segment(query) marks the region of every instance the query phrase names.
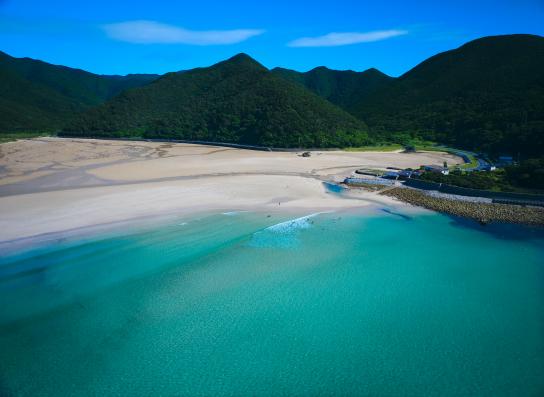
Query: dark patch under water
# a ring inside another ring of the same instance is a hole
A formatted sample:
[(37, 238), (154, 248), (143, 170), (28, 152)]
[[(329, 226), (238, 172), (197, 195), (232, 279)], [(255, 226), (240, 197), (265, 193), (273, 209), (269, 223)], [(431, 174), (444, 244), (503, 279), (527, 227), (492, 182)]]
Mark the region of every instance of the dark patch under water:
[(409, 216), (405, 214), (398, 212), (392, 210), (388, 208), (382, 208), (381, 210), (386, 213), (397, 216), (403, 219), (407, 220), (411, 220), (412, 218)]
[(466, 228), (489, 234), (495, 238), (503, 240), (511, 240), (526, 241), (540, 239), (544, 239), (544, 227), (538, 226), (530, 226), (517, 224), (497, 222), (493, 222), (482, 224), (472, 219), (451, 215), (445, 215), (451, 220), (450, 224), (454, 227), (459, 228)]

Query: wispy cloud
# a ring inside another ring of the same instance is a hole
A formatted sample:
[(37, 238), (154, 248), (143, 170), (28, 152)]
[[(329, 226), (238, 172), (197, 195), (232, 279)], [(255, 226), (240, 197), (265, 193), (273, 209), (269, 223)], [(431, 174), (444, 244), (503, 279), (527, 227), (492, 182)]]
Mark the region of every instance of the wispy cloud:
[(257, 29), (216, 30), (204, 31), (194, 31), (175, 26), (147, 20), (137, 20), (103, 25), (102, 27), (108, 36), (114, 39), (131, 43), (146, 44), (160, 43), (173, 44), (208, 45), (223, 45), (239, 43), (257, 35), (263, 34), (265, 30)]
[(402, 35), (408, 34), (408, 30), (385, 30), (366, 32), (333, 32), (322, 36), (312, 37), (305, 37), (297, 39), (288, 43), (288, 46), (293, 47), (324, 47), (341, 46), (367, 42), (373, 42), (383, 40)]

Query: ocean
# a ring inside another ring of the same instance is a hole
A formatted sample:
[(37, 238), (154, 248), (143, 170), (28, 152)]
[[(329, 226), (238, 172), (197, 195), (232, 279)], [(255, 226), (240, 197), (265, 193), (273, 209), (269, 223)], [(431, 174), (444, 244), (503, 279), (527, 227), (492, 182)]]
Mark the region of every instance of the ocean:
[(533, 396), (544, 395), (544, 230), (510, 225), (481, 226), (471, 221), (435, 214), (415, 214), (378, 209), (370, 212), (288, 213), (229, 212), (151, 221), (85, 234), (53, 236), (41, 243), (0, 250), (0, 396), (77, 396), (346, 395), (377, 396)]

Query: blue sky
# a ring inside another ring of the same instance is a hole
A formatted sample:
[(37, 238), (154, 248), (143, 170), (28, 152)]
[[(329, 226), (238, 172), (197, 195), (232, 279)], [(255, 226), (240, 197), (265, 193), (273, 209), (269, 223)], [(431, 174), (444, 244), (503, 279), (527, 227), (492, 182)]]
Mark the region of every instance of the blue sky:
[(134, 0), (130, 1), (0, 0), (0, 50), (17, 57), (26, 56), (104, 74), (161, 73), (209, 65), (240, 52), (246, 52), (268, 67), (281, 66), (303, 71), (322, 65), (337, 69), (364, 70), (374, 66), (387, 74), (398, 76), (430, 56), (482, 36), (515, 33), (528, 33), (544, 35), (544, 0), (403, 1), (399, 0), (365, 1), (284, 1), (230, 1), (208, 0), (192, 1)]

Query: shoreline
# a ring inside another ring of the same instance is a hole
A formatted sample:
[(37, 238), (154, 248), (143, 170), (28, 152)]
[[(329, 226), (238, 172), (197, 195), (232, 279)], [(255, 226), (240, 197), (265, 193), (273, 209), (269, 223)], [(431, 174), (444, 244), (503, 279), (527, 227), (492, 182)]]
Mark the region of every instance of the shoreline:
[(411, 208), (391, 198), (368, 192), (341, 195), (330, 191), (324, 186), (324, 182), (338, 183), (359, 168), (413, 167), (419, 164), (461, 160), (447, 153), (421, 153), (321, 151), (312, 153), (311, 157), (303, 157), (293, 152), (270, 152), (187, 144), (146, 142), (85, 140), (56, 138), (40, 138), (0, 144), (0, 242), (93, 226), (173, 213), (188, 214), (222, 210), (295, 211), (299, 213), (360, 208), (376, 205)]
[(78, 243), (99, 238), (106, 238), (119, 235), (127, 235), (176, 224), (177, 222), (188, 223), (204, 218), (215, 216), (235, 216), (246, 213), (264, 217), (280, 223), (294, 219), (319, 214), (334, 213), (340, 216), (349, 215), (354, 215), (371, 217), (386, 216), (383, 212), (394, 215), (398, 215), (397, 211), (402, 211), (402, 216), (423, 215), (432, 215), (436, 213), (419, 208), (415, 209), (403, 203), (391, 201), (391, 203), (385, 202), (381, 205), (377, 203), (372, 203), (360, 206), (341, 208), (335, 207), (327, 208), (293, 207), (277, 208), (249, 207), (243, 208), (204, 208), (170, 212), (156, 213), (114, 221), (99, 223), (91, 223), (73, 228), (57, 230), (33, 235), (27, 235), (8, 240), (0, 240), (0, 253), (7, 255), (42, 248), (54, 243), (69, 243), (73, 241)]
[(229, 178), (221, 177), (173, 183), (155, 183), (85, 188), (0, 197), (3, 215), (0, 219), (0, 251), (3, 244), (9, 242), (87, 228), (98, 227), (139, 220), (231, 211), (242, 211), (303, 214), (312, 212), (331, 211), (363, 210), (382, 206), (408, 209), (408, 206), (395, 200), (372, 193), (366, 193), (346, 196), (328, 192), (320, 180), (296, 176), (238, 176)]
[(303, 215), (323, 211), (374, 211), (381, 208), (408, 213), (445, 212), (485, 222), (497, 220), (532, 225), (543, 225), (542, 213), (516, 207), (505, 215), (501, 215), (506, 205), (493, 203), (492, 209), (500, 208), (499, 215), (466, 202), (449, 205), (450, 201), (436, 200), (414, 193), (411, 198), (403, 198), (406, 193), (367, 191), (360, 189), (337, 191), (328, 188), (328, 184), (337, 184), (361, 167), (384, 169), (391, 166), (404, 167), (425, 163), (437, 163), (458, 158), (446, 153), (348, 152), (331, 151), (315, 152), (306, 159), (293, 152), (265, 152), (228, 147), (175, 143), (88, 140), (55, 138), (39, 138), (0, 145), (0, 253), (9, 246), (28, 245), (80, 233), (84, 235), (93, 230), (109, 230), (119, 225), (151, 221), (154, 225), (175, 217), (229, 211), (246, 211)]
[(401, 187), (397, 187), (378, 193), (381, 195), (391, 197), (399, 200), (405, 203), (435, 211), (474, 220), (482, 224), (486, 224), (492, 222), (519, 224), (531, 226), (544, 226), (544, 208), (538, 207), (503, 204), (465, 200), (458, 200), (440, 197), (435, 197), (416, 189)]

